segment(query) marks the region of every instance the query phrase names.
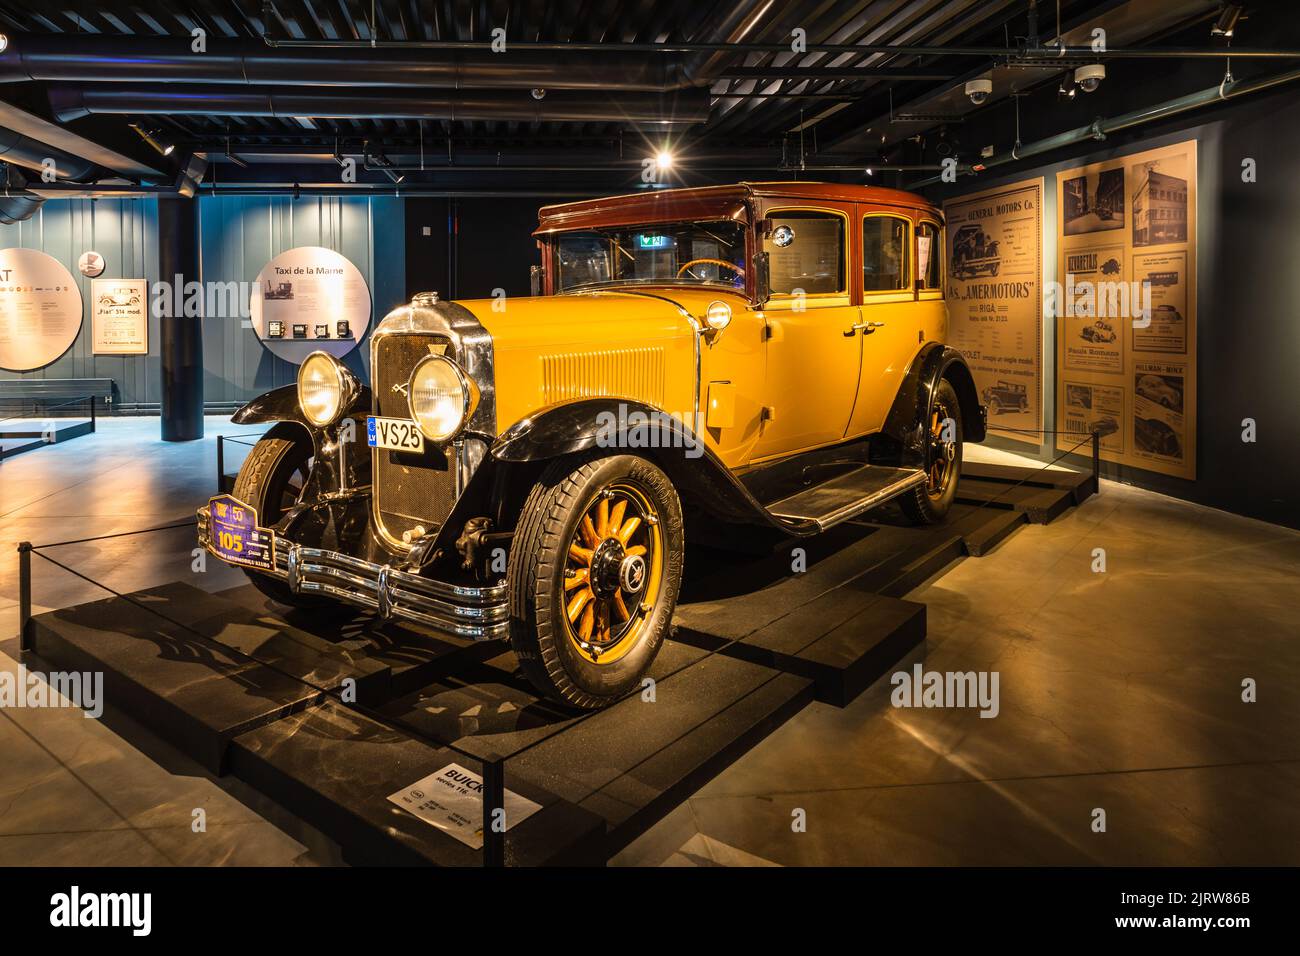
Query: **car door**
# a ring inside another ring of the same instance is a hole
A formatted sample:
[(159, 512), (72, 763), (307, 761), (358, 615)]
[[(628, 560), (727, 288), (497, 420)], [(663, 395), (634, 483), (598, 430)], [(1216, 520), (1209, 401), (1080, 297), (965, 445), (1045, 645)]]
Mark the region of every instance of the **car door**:
[[(930, 303), (920, 304), (915, 285), (915, 242), (912, 219), (905, 212), (866, 210), (858, 217), (862, 244), (861, 273), (857, 280), (863, 289), (859, 337), (861, 352), (860, 384), (847, 434), (851, 437), (875, 433), (880, 430), (897, 394), (909, 364), (919, 348), (918, 338), (923, 328), (922, 312), (933, 307)], [(927, 249), (927, 257), (933, 254), (933, 249)]]
[(849, 278), (851, 207), (789, 205), (773, 205), (764, 211), (765, 232), (761, 248), (768, 253), (771, 296), (763, 308), (767, 331), (763, 424), (751, 457), (754, 462), (790, 454), (842, 440), (852, 413), (862, 355), (854, 326), (859, 319)]

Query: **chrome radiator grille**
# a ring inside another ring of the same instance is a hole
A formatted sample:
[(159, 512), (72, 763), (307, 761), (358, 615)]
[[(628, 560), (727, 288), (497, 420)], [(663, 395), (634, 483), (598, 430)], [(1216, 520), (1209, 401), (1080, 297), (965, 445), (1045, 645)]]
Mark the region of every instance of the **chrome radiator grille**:
[[(451, 510), (457, 495), (456, 464), (452, 448), (442, 449), (426, 443), (426, 450), (420, 454), (374, 449), (373, 488), (376, 512), (382, 528), (390, 537), (400, 540), (403, 533), (421, 524), (427, 532), (438, 528)], [(439, 352), (449, 344), (446, 338), (416, 333), (398, 333), (378, 336), (374, 344), (372, 373), (375, 414), (382, 417), (410, 419), (406, 386), (415, 364), (432, 351)]]

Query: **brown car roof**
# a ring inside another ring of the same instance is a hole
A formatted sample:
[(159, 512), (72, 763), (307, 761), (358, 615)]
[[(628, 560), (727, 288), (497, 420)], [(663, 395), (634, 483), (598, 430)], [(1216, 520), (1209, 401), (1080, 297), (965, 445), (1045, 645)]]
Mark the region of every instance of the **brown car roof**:
[(595, 228), (627, 222), (644, 223), (678, 221), (705, 218), (730, 218), (744, 221), (747, 217), (747, 201), (754, 198), (779, 198), (857, 202), (919, 209), (939, 214), (938, 208), (919, 195), (889, 188), (848, 184), (794, 181), (790, 182), (745, 182), (729, 185), (662, 190), (654, 190), (545, 206), (539, 212), (539, 226), (533, 235), (572, 229)]

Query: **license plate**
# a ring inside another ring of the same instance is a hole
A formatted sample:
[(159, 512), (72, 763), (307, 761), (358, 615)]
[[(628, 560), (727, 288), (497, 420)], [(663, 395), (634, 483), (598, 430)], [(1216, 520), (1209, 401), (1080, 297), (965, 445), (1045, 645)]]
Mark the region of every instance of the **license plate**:
[(384, 449), (417, 453), (424, 451), (424, 435), (412, 420), (375, 417), (367, 418), (368, 442), (370, 446)]
[(209, 518), (210, 548), (214, 554), (228, 562), (271, 571), (274, 566), (274, 535), (273, 530), (259, 527), (257, 512), (251, 506), (228, 495), (221, 495), (209, 499)]

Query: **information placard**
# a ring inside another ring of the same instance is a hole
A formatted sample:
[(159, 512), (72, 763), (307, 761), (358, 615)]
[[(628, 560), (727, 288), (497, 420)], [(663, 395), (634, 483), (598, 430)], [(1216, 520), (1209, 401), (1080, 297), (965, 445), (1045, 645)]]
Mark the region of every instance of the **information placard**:
[[(1189, 479), (1196, 478), (1195, 368), (1196, 364), (1196, 141), (1188, 141), (1058, 173), (1058, 276), (1064, 290), (1057, 304), (1058, 359), (1062, 383), (1057, 398), (1057, 420), (1063, 430), (1102, 430), (1101, 455), (1105, 460)], [(1070, 449), (1084, 435), (1058, 435), (1057, 448)]]
[(146, 279), (100, 279), (92, 280), (92, 346), (94, 354), (148, 354), (148, 283)]
[(12, 371), (31, 371), (51, 364), (72, 346), (82, 326), (83, 306), (81, 294), (69, 270), (53, 257), (39, 250), (20, 248), (0, 249), (0, 368)]
[(1043, 234), (1042, 203), (1044, 182), (1041, 177), (962, 197), (944, 204), (948, 242), (947, 302), (949, 311), (949, 343), (966, 357), (983, 403), (988, 406), (988, 429), (1004, 436), (1037, 445), (1042, 442), (1042, 315)]

